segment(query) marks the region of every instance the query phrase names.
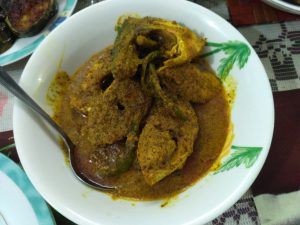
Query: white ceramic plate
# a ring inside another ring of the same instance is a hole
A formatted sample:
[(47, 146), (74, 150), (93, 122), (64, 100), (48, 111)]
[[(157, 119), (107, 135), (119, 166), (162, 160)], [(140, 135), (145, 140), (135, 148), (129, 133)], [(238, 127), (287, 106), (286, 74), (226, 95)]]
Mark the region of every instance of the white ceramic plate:
[(77, 0), (58, 0), (57, 3), (58, 1), (59, 10), (57, 14), (45, 28), (38, 34), (32, 37), (24, 38), (17, 39), (17, 40), (10, 49), (9, 49), (5, 52), (1, 54), (0, 55), (0, 66), (4, 66), (17, 61), (31, 54), (41, 42), (48, 34), (51, 30), (52, 30), (58, 25), (63, 22), (66, 18), (70, 16), (76, 6)]
[(266, 3), (276, 8), (284, 11), (289, 13), (296, 14), (300, 15), (300, 5), (298, 5), (295, 3), (290, 3), (289, 1), (279, 0), (262, 0)]
[(0, 200), (0, 225), (42, 225), (55, 225), (53, 217), (47, 205), (43, 199), (38, 192), (34, 188), (22, 169), (21, 169), (11, 160), (2, 154), (0, 152)]
[[(125, 13), (137, 13), (144, 16), (149, 15), (177, 21), (184, 24), (193, 30), (204, 35), (217, 46), (228, 44), (241, 44), (242, 48), (238, 48), (239, 57), (245, 60), (245, 52), (250, 54), (247, 62), (241, 69), (235, 64), (230, 72), (238, 82), (237, 94), (232, 116), (234, 127), (234, 138), (231, 153), (223, 160), (223, 167), (216, 173), (211, 173), (192, 187), (181, 194), (168, 207), (160, 208), (161, 201), (140, 202), (134, 203), (124, 200), (113, 200), (103, 193), (91, 190), (75, 179), (70, 169), (66, 164), (63, 154), (55, 137), (40, 119), (33, 113), (17, 101), (14, 109), (13, 122), (15, 139), (19, 156), (26, 172), (37, 189), (48, 202), (57, 210), (68, 218), (79, 224), (123, 225), (163, 225), (167, 224), (178, 225), (194, 225), (203, 224), (218, 216), (235, 203), (248, 189), (260, 171), (267, 156), (272, 137), (274, 120), (274, 113), (272, 93), (266, 73), (258, 57), (247, 41), (236, 29), (223, 19), (207, 9), (188, 1), (180, 0), (149, 0), (138, 1), (134, 0), (107, 0), (94, 5), (77, 13), (48, 35), (31, 57), (26, 66), (21, 78), (20, 83), (29, 94), (33, 96), (40, 105), (51, 112), (45, 100), (46, 93), (50, 83), (59, 66), (71, 74), (94, 53), (113, 43), (116, 36), (114, 29), (115, 24), (119, 16)], [(222, 52), (210, 56), (209, 60), (216, 71), (220, 65), (220, 60), (229, 56)], [(211, 46), (207, 51), (214, 50)]]

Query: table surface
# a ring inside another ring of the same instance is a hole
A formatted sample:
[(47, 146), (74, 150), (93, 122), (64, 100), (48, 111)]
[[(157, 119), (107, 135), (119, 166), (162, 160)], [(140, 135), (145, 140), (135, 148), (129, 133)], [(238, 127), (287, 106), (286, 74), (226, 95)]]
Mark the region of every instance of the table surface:
[[(300, 144), (300, 140), (296, 135), (300, 134), (300, 90), (300, 22), (295, 20), (300, 19), (292, 15), (282, 16), (279, 23), (277, 18), (273, 17), (273, 22), (268, 16), (268, 20), (265, 24), (241, 26), (246, 21), (237, 19), (241, 15), (237, 9), (243, 9), (246, 3), (257, 10), (257, 3), (263, 9), (268, 9), (269, 6), (264, 5), (256, 0), (247, 0), (243, 1), (235, 0), (194, 0), (194, 2), (210, 9), (234, 24), (250, 43), (258, 54), (267, 72), (271, 87), (274, 93), (275, 111), (276, 112), (274, 136), (269, 156), (262, 171), (250, 190), (231, 208), (226, 213), (207, 224), (260, 224), (253, 198), (253, 194), (270, 193), (281, 193), (293, 191), (300, 187), (300, 166), (295, 155), (300, 159), (300, 154), (297, 148)], [(13, 147), (12, 118), (13, 96), (0, 85), (0, 118), (1, 122), (0, 129), (0, 151), (8, 155), (17, 162), (18, 160), (17, 154)], [(29, 57), (26, 58), (5, 67), (5, 69), (17, 82)], [(53, 209), (53, 214), (58, 225), (74, 224), (65, 218)], [(80, 10), (97, 1), (87, 0), (78, 0), (75, 12)], [(252, 20), (256, 23), (266, 21), (261, 18), (258, 20)], [(281, 15), (282, 11), (277, 13)]]

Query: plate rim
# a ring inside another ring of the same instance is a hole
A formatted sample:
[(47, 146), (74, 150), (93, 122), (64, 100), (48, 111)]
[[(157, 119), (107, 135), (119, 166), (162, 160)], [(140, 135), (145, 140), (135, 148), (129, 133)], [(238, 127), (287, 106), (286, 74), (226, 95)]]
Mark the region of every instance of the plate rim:
[(33, 40), (32, 42), (20, 49), (16, 51), (6, 55), (1, 56), (1, 53), (0, 56), (0, 64), (1, 66), (5, 66), (11, 64), (20, 60), (31, 54), (48, 34), (58, 25), (62, 23), (67, 17), (71, 16), (74, 10), (78, 0), (65, 0), (66, 2), (64, 7), (60, 13), (57, 16), (51, 23), (47, 25), (47, 29), (43, 31), (43, 32), (36, 35), (37, 39)]
[(24, 195), (32, 208), (37, 220), (39, 224), (48, 225), (56, 225), (55, 220), (53, 215), (49, 207), (46, 202), (37, 191), (32, 184), (24, 171), (13, 161), (8, 157), (2, 153), (0, 153), (0, 172), (3, 172), (20, 190)]
[(287, 2), (280, 0), (264, 0), (262, 1), (269, 5), (270, 5), (278, 9), (286, 12), (300, 15), (300, 6), (298, 5)]

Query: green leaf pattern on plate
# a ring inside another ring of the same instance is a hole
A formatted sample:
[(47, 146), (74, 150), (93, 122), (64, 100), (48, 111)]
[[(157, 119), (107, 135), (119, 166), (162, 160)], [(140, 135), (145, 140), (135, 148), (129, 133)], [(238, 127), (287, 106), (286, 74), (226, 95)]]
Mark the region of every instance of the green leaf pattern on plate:
[(251, 51), (248, 45), (242, 42), (238, 41), (229, 41), (227, 42), (221, 43), (207, 42), (206, 46), (210, 47), (214, 47), (215, 49), (202, 55), (202, 57), (206, 57), (217, 53), (222, 51), (225, 55), (227, 57), (225, 57), (220, 60), (220, 64), (217, 69), (218, 74), (220, 78), (220, 79), (224, 81), (229, 74), (235, 63), (237, 62), (239, 69), (243, 68), (247, 62), (250, 55)]
[(233, 152), (222, 164), (218, 170), (213, 174), (216, 174), (222, 172), (227, 171), (235, 167), (237, 167), (243, 164), (246, 168), (250, 168), (255, 163), (259, 156), (262, 150), (262, 147), (248, 147), (234, 146), (234, 144), (231, 148)]
[[(225, 54), (225, 57), (220, 60), (220, 63), (217, 69), (217, 73), (219, 77), (223, 82), (229, 76), (230, 72), (236, 63), (240, 70), (244, 67), (248, 60), (251, 53), (251, 50), (247, 44), (240, 41), (228, 41), (223, 43), (207, 42), (205, 46), (209, 47), (215, 48), (214, 49), (201, 55), (202, 58), (206, 57), (222, 52)], [(239, 167), (239, 166), (244, 164), (245, 168), (250, 168), (255, 163), (259, 156), (262, 150), (262, 147), (250, 147), (232, 146), (231, 148), (233, 152), (221, 165), (214, 174), (222, 172), (227, 171), (235, 167)]]

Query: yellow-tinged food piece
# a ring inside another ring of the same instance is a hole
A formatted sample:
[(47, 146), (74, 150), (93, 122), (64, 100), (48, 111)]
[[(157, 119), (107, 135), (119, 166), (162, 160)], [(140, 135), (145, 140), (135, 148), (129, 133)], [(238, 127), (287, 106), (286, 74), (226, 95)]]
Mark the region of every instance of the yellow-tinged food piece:
[(79, 68), (71, 78), (69, 90), (70, 96), (70, 105), (75, 111), (79, 113), (85, 117), (87, 117), (91, 108), (90, 104), (94, 98), (101, 98), (104, 91), (101, 87), (101, 83), (109, 77), (111, 76), (111, 65), (110, 67), (111, 59), (111, 47), (108, 47), (102, 51), (101, 54), (97, 54), (93, 55), (90, 59)]
[(187, 63), (200, 54), (207, 40), (198, 36), (188, 28), (179, 24), (174, 21), (163, 20), (163, 19), (151, 17), (137, 18), (129, 17), (119, 24), (118, 34), (114, 44), (113, 53), (112, 71), (115, 78), (122, 79), (134, 76), (137, 70), (139, 64), (143, 63), (143, 58), (149, 53), (153, 51), (159, 50), (162, 52), (163, 60), (163, 65), (158, 69), (162, 70), (166, 68)]
[(108, 87), (101, 97), (96, 96), (89, 104), (89, 113), (87, 117), (87, 122), (81, 131), (86, 134), (92, 144), (99, 145), (113, 144), (115, 142), (124, 139), (130, 130), (130, 126), (134, 123), (139, 124), (144, 115), (147, 111), (150, 104), (150, 98), (143, 93), (140, 86), (137, 82), (128, 79), (124, 80), (114, 80), (112, 84)]
[(158, 36), (158, 39), (161, 38), (166, 40), (166, 35), (171, 36), (172, 34), (175, 38), (176, 42), (170, 49), (168, 49), (164, 52), (167, 59), (163, 64), (164, 65), (161, 69), (169, 67), (183, 64), (189, 62), (194, 58), (200, 54), (206, 42), (205, 39), (198, 36), (192, 31), (188, 28), (184, 26), (180, 25), (174, 21), (170, 21), (157, 18), (149, 17), (145, 17), (145, 20), (148, 26), (147, 29), (152, 30), (159, 30), (161, 35)]
[(218, 77), (216, 76), (214, 72), (210, 70), (199, 64), (194, 63), (190, 63), (179, 66), (167, 68), (159, 72), (159, 76), (162, 86), (164, 86), (168, 93), (180, 96), (186, 100), (195, 103), (206, 103), (217, 95), (222, 89), (222, 83)]
[(6, 16), (6, 21), (11, 30), (19, 37), (24, 37), (33, 36), (40, 32), (47, 24), (50, 20), (53, 17), (57, 14), (58, 10), (58, 4), (56, 0), (0, 0), (0, 6), (5, 12)]
[(139, 139), (137, 154), (139, 164), (146, 182), (150, 185), (153, 185), (176, 170), (182, 168), (187, 158), (193, 151), (193, 146), (199, 129), (197, 117), (190, 103), (183, 101), (179, 101), (178, 104), (179, 109), (187, 116), (187, 120), (183, 121), (180, 118), (172, 116), (168, 109), (158, 100), (153, 107), (150, 115), (146, 122)]
[(135, 23), (135, 19), (126, 19), (119, 30), (117, 37), (114, 43), (114, 46), (112, 52), (113, 61), (112, 62), (112, 72), (115, 78), (119, 79), (123, 79), (128, 78), (134, 76), (138, 66), (140, 62), (138, 56), (137, 48), (134, 43), (135, 31), (138, 24)]

